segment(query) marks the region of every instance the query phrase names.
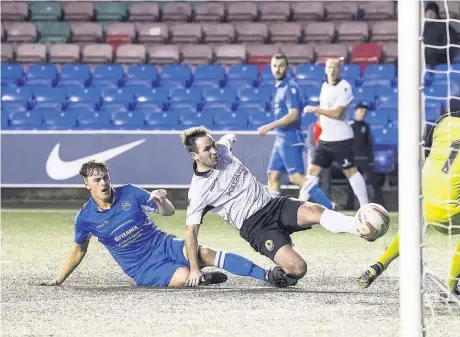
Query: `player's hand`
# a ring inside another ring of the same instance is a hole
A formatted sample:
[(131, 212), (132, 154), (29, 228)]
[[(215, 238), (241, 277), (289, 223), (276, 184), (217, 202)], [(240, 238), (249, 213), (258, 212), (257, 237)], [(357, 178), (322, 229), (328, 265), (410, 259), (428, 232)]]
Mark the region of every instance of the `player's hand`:
[(150, 193), (149, 201), (153, 201), (159, 204), (163, 204), (165, 202), (167, 195), (167, 191), (163, 189), (158, 189), (160, 190), (155, 190)]
[(223, 138), (220, 139), (223, 139), (227, 140), (230, 144), (234, 144), (236, 142), (237, 138), (235, 134), (227, 134), (221, 137)]
[(268, 126), (270, 125), (264, 125), (260, 127), (259, 127), (257, 131), (258, 135), (262, 135), (262, 136), (267, 134), (272, 129)]
[(318, 108), (317, 106), (306, 106), (305, 108), (304, 106), (303, 112), (304, 114), (311, 113), (316, 113), (316, 112)]
[(201, 271), (202, 270), (196, 269), (198, 270), (191, 270), (189, 274), (188, 280), (186, 281), (185, 286), (192, 287), (197, 287), (203, 280), (203, 275)]
[(45, 281), (38, 283), (38, 286), (58, 286), (60, 285), (56, 280), (52, 280), (50, 281)]

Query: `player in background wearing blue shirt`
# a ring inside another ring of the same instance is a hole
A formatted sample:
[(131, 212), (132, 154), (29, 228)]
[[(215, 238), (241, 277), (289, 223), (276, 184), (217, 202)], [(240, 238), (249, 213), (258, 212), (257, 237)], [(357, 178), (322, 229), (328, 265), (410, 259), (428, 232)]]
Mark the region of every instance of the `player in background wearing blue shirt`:
[[(175, 212), (174, 207), (167, 198), (165, 190), (155, 190), (150, 193), (143, 189), (130, 184), (112, 188), (108, 165), (104, 162), (90, 161), (81, 166), (80, 174), (83, 178), (85, 186), (92, 195), (77, 214), (75, 220), (75, 242), (71, 247), (66, 261), (57, 278), (53, 281), (39, 283), (50, 286), (62, 284), (81, 262), (85, 256), (91, 236), (95, 236), (107, 249), (126, 274), (134, 280), (138, 286), (176, 287), (205, 285), (225, 282), (228, 278), (224, 273), (218, 272), (205, 273), (201, 279), (189, 280), (189, 265), (183, 241), (161, 231), (148, 216), (148, 212), (158, 213), (164, 216), (172, 216)], [(267, 271), (238, 255), (217, 251), (203, 247), (198, 248), (200, 267), (214, 266), (241, 276), (247, 276), (266, 281), (275, 286), (283, 283), (284, 274), (275, 269)]]
[(274, 196), (280, 196), (280, 178), (282, 173), (287, 172), (291, 182), (301, 188), (299, 195), (299, 199), (306, 202), (310, 195), (317, 203), (331, 209), (335, 208), (335, 204), (330, 202), (323, 190), (316, 186), (311, 189), (308, 196), (302, 188), (306, 184), (307, 180), (303, 156), (305, 141), (301, 126), (301, 115), (302, 107), (300, 91), (298, 86), (294, 79), (288, 79), (288, 60), (286, 56), (282, 54), (275, 54), (271, 60), (271, 67), (272, 73), (276, 80), (275, 91), (273, 102), (274, 115), (276, 120), (274, 122), (261, 126), (258, 130), (258, 135), (265, 135), (270, 131), (275, 130), (276, 136), (268, 167), (268, 190)]

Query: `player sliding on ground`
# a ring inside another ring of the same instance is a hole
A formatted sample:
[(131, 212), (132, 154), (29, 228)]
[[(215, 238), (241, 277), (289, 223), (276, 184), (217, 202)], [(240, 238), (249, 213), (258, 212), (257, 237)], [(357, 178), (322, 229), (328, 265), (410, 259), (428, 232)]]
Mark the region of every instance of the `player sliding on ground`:
[(205, 127), (193, 127), (182, 132), (181, 139), (186, 149), (194, 160), (193, 167), (194, 173), (189, 191), (189, 204), (187, 210), (185, 235), (186, 247), (190, 265), (190, 282), (194, 284), (202, 277), (200, 269), (197, 237), (204, 215), (212, 210), (237, 229), (242, 237), (251, 244), (254, 250), (268, 257), (281, 267), (287, 275), (286, 286), (294, 284), (307, 273), (307, 265), (303, 258), (293, 249), (290, 235), (295, 232), (310, 229), (313, 225), (318, 223), (333, 233), (348, 233), (360, 235), (357, 231), (354, 218), (328, 209), (324, 206), (287, 197), (274, 197), (265, 188), (231, 151), (231, 147), (236, 139), (235, 135), (226, 135), (216, 142)]
[[(425, 216), (428, 224), (432, 224), (439, 231), (444, 234), (460, 234), (460, 159), (457, 154), (460, 149), (460, 111), (439, 118), (434, 127), (429, 134), (425, 144), (427, 157), (422, 172), (422, 187)], [(378, 259), (377, 263), (369, 267), (358, 279), (359, 287), (368, 288), (372, 283), (389, 265), (395, 259), (399, 256), (399, 232), (394, 238), (382, 256)], [(460, 274), (460, 242), (456, 245), (456, 250), (452, 259), (450, 272), (447, 282), (447, 287), (450, 292), (460, 296), (459, 280)], [(449, 294), (441, 293), (441, 298), (449, 299)]]
[[(150, 193), (145, 190), (130, 184), (112, 188), (107, 163), (91, 161), (84, 164), (80, 171), (85, 186), (92, 196), (76, 215), (75, 222), (75, 242), (71, 247), (65, 264), (56, 279), (40, 285), (61, 285), (85, 257), (91, 235), (96, 236), (107, 249), (126, 274), (134, 280), (138, 286), (175, 287), (205, 285), (226, 282), (227, 276), (222, 272), (212, 272), (204, 274), (198, 278), (189, 278), (189, 264), (185, 250), (184, 241), (162, 232), (148, 216), (147, 212), (158, 213), (163, 216), (172, 216), (175, 212), (174, 207), (168, 199), (165, 190), (155, 190)], [(284, 275), (277, 270), (266, 271), (240, 256), (199, 246), (193, 255), (194, 260), (199, 269), (206, 266), (214, 266), (241, 276), (247, 276), (266, 281), (276, 286), (285, 282)]]

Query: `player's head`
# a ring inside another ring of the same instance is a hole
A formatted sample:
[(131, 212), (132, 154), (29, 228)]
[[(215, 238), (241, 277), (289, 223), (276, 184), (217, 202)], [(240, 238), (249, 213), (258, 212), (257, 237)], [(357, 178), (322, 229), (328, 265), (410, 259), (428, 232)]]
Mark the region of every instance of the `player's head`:
[(80, 175), (82, 176), (85, 186), (95, 200), (99, 200), (107, 203), (110, 199), (112, 194), (110, 177), (109, 170), (107, 163), (100, 161), (91, 160), (83, 164), (80, 170)]
[(434, 19), (436, 19), (440, 17), (439, 12), (439, 7), (437, 3), (433, 2), (428, 2), (425, 7), (425, 18)]
[(328, 83), (332, 84), (336, 83), (340, 76), (340, 70), (341, 62), (339, 59), (335, 58), (328, 58), (325, 64), (325, 70), (327, 77)]
[(277, 81), (280, 81), (284, 79), (288, 71), (288, 66), (289, 66), (287, 57), (283, 54), (274, 54), (271, 60), (271, 70), (273, 75)]
[(368, 109), (368, 107), (364, 104), (361, 103), (357, 105), (355, 111), (355, 119), (356, 121), (360, 121), (364, 120), (365, 117), (367, 113)]
[(198, 127), (193, 127), (186, 130), (181, 133), (181, 139), (184, 146), (196, 163), (205, 168), (210, 168), (214, 167), (217, 163), (219, 159), (216, 144), (213, 138), (210, 134), (209, 130), (202, 126)]

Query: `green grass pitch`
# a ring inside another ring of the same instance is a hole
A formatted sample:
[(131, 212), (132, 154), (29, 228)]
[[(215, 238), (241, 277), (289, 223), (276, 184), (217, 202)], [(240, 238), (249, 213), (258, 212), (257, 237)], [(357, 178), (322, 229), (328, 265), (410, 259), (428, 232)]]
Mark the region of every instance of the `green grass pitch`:
[[(352, 235), (334, 235), (318, 227), (292, 236), (295, 247), (307, 261), (308, 273), (295, 288), (275, 289), (260, 281), (230, 275), (228, 282), (222, 285), (192, 289), (159, 289), (134, 287), (102, 245), (93, 238), (86, 257), (80, 266), (61, 287), (37, 287), (36, 282), (54, 278), (65, 260), (67, 251), (73, 240), (73, 221), (76, 210), (3, 210), (1, 216), (1, 331), (4, 336), (270, 336), (397, 336), (399, 332), (399, 298), (398, 285), (399, 263), (395, 263), (367, 290), (358, 289), (355, 280), (365, 267), (375, 261), (397, 231), (397, 217), (393, 214), (391, 230), (382, 238), (372, 244)], [(232, 227), (213, 215), (207, 215), (198, 238), (201, 244), (234, 252), (246, 256), (265, 268), (274, 264), (266, 258), (254, 252)], [(433, 297), (438, 291), (428, 283), (425, 305), (425, 318), (429, 336), (460, 336), (460, 310), (458, 306), (442, 304)], [(427, 235), (427, 263), (442, 279), (446, 277), (456, 237), (449, 238), (429, 229)], [(179, 211), (172, 217), (153, 216), (156, 222), (164, 231), (183, 237), (184, 211)]]

